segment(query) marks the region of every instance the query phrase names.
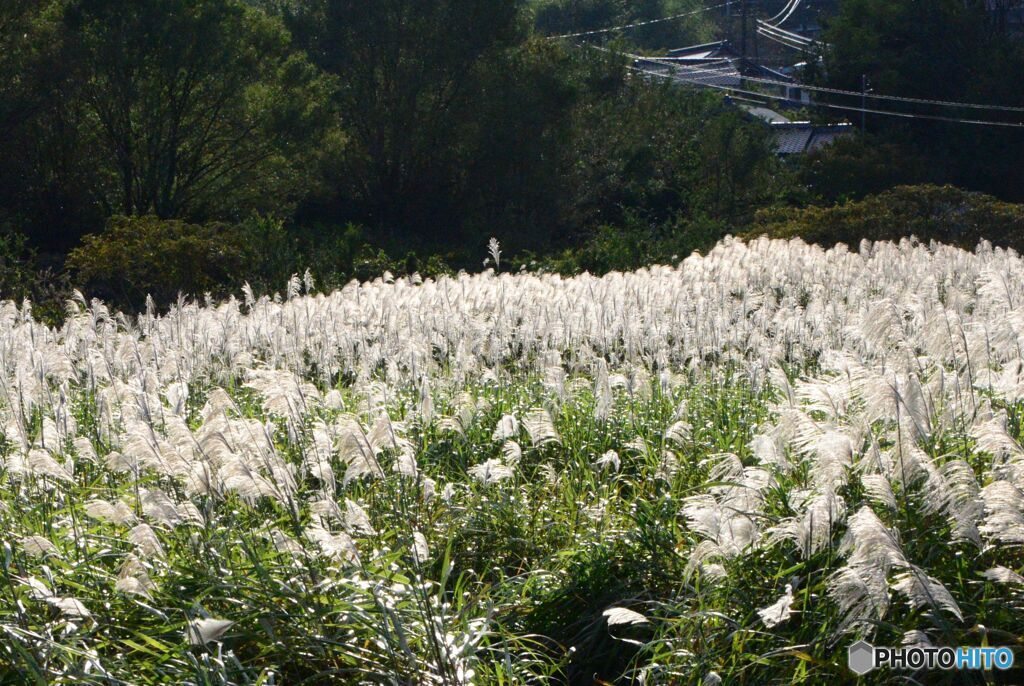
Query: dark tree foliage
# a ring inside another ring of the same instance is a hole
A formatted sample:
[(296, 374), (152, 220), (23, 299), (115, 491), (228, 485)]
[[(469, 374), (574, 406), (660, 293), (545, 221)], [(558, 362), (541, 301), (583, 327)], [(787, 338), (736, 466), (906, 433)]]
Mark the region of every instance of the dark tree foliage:
[(515, 68), (505, 53), (524, 39), (519, 0), (385, 0), (379, 3), (356, 0), (318, 0), (288, 12), (293, 33), (320, 68), (340, 79), (336, 100), (349, 137), (336, 205), (357, 204), (364, 219), (391, 230), (406, 231), (432, 226), (438, 234), (459, 227), (451, 227), (462, 165), (482, 106), (495, 96), (483, 90), (495, 79), (493, 72)]
[[(829, 86), (860, 91), (863, 75), (874, 92), (929, 99), (1024, 107), (1024, 90), (1020, 86), (1020, 74), (1024, 73), (1024, 40), (1007, 32), (997, 13), (989, 12), (983, 0), (844, 0), (829, 26), (822, 79)], [(912, 153), (923, 151), (934, 168), (946, 171), (942, 181), (989, 192), (1011, 200), (1024, 200), (1024, 168), (1018, 163), (1024, 153), (1024, 130), (1018, 129), (869, 116), (869, 128)], [(914, 114), (936, 114), (947, 117), (1001, 121), (1020, 121), (1020, 114), (968, 108), (923, 106), (871, 101), (873, 106)]]
[(89, 156), (84, 149), (81, 127), (82, 111), (74, 95), (77, 89), (71, 66), (63, 61), (59, 52), (64, 38), (59, 21), (60, 5), (46, 0), (11, 0), (0, 4), (0, 146), (5, 158), (0, 167), (0, 228), (25, 230), (38, 244), (59, 249), (70, 247), (80, 233), (76, 225), (100, 220), (89, 197)]
[(662, 223), (684, 216), (691, 219), (700, 216), (738, 225), (750, 217), (757, 206), (771, 198), (781, 169), (772, 152), (769, 137), (765, 129), (747, 122), (713, 95), (682, 92), (667, 84), (651, 84), (639, 78), (629, 78), (611, 94), (594, 97), (578, 112), (578, 127), (581, 132), (574, 155), (577, 222), (584, 225), (617, 224), (638, 211), (651, 222)]
[(154, 214), (165, 217), (238, 219), (254, 210), (288, 211), (288, 205), (315, 185), (320, 155), (331, 148), (327, 133), (330, 80), (319, 73), (300, 52), (290, 49), (290, 38), (280, 21), (235, 0), (55, 0), (22, 3), (18, 13), (5, 3), (0, 61), (0, 137), (11, 154), (0, 173), (0, 201), (11, 223), (30, 234), (45, 249), (68, 249), (83, 232), (99, 227), (110, 214)]
[(107, 210), (129, 215), (153, 213), (161, 217), (234, 217), (245, 208), (258, 207), (263, 198), (286, 204), (303, 184), (302, 168), (324, 121), (328, 85), (308, 62), (289, 50), (289, 36), (277, 20), (233, 0), (72, 0), (63, 13), (67, 57), (77, 65), (82, 83), (80, 93), (88, 118), (86, 122), (104, 164), (97, 195)]

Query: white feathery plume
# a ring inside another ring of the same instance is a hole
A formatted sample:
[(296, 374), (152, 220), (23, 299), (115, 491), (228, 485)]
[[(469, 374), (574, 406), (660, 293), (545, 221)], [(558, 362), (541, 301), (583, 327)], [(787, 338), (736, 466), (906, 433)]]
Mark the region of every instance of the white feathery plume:
[(1024, 586), (1024, 577), (1009, 568), (1002, 566), (997, 566), (986, 570), (983, 574), (984, 578), (997, 583)]
[(359, 564), (359, 559), (356, 544), (349, 535), (343, 532), (333, 533), (320, 526), (313, 526), (306, 529), (305, 534), (308, 539), (318, 545), (323, 555), (337, 562), (351, 564)]
[(235, 403), (223, 388), (217, 387), (211, 391), (200, 413), (204, 423), (208, 422), (215, 416), (220, 416), (224, 417), (229, 412), (238, 414), (238, 409)]
[(84, 510), (87, 516), (93, 519), (100, 521), (108, 522), (119, 525), (134, 525), (137, 521), (135, 515), (127, 504), (119, 500), (114, 503), (100, 499), (93, 499), (85, 505)]
[(90, 612), (80, 600), (72, 597), (49, 597), (44, 600), (60, 611), (65, 616), (75, 620), (86, 619), (92, 616)]
[(963, 460), (950, 460), (940, 468), (941, 484), (935, 484), (942, 489), (937, 493), (932, 489), (926, 496), (940, 500), (942, 509), (950, 520), (953, 530), (953, 539), (957, 541), (971, 541), (980, 547), (981, 540), (977, 525), (984, 513), (984, 504), (980, 496), (980, 490), (975, 473), (970, 464)]
[(343, 419), (339, 424), (341, 438), (340, 453), (346, 464), (346, 470), (342, 481), (346, 486), (352, 481), (367, 475), (383, 479), (384, 474), (377, 459), (377, 451), (367, 435), (357, 421), (350, 419)]
[(94, 464), (98, 464), (99, 460), (91, 442), (88, 438), (82, 437), (78, 437), (73, 440), (73, 444), (76, 452), (79, 459)]
[(311, 514), (323, 520), (327, 520), (339, 523), (345, 523), (345, 516), (338, 505), (336, 501), (330, 498), (324, 498), (310, 503), (310, 510)]
[(810, 557), (828, 544), (836, 527), (843, 522), (845, 515), (845, 501), (831, 490), (810, 497), (801, 506), (804, 510), (802, 515), (787, 518), (767, 531), (769, 544), (784, 540), (790, 540), (796, 544), (804, 558)]
[(177, 526), (183, 522), (183, 518), (174, 503), (166, 493), (159, 489), (140, 489), (140, 502), (144, 516), (161, 524), (172, 526)]
[(608, 626), (637, 625), (645, 624), (649, 623), (648, 618), (642, 614), (633, 610), (627, 608), (617, 607), (612, 607), (605, 610), (602, 614), (605, 618)]
[(267, 533), (276, 551), (280, 553), (292, 556), (301, 556), (305, 554), (306, 550), (300, 543), (277, 527), (272, 527)]
[(412, 544), (411, 551), (416, 562), (421, 565), (426, 563), (430, 556), (430, 549), (426, 537), (419, 531), (414, 531), (412, 537)]
[(881, 474), (866, 474), (861, 477), (861, 482), (864, 488), (866, 495), (874, 502), (884, 506), (890, 510), (896, 510), (898, 506), (895, 495), (889, 482), (888, 478)]
[(596, 400), (595, 404), (594, 415), (595, 419), (602, 422), (606, 421), (612, 412), (614, 400), (610, 383), (607, 364), (604, 359), (599, 359), (595, 376), (594, 385), (594, 395)]
[(511, 414), (505, 414), (500, 419), (492, 435), (492, 440), (498, 442), (502, 442), (507, 440), (514, 439), (519, 435), (519, 424), (517, 418)]
[(323, 402), (325, 407), (334, 410), (344, 410), (344, 398), (341, 392), (337, 389), (330, 389), (324, 396)]
[(60, 557), (60, 552), (56, 545), (49, 540), (41, 536), (35, 535), (23, 537), (20, 541), (22, 548), (29, 557), (40, 558), (44, 558), (49, 556)]
[(534, 408), (527, 413), (523, 420), (523, 424), (530, 437), (532, 445), (536, 447), (542, 446), (550, 443), (561, 444), (561, 439), (547, 410), (543, 408)]
[(621, 461), (617, 452), (613, 450), (608, 450), (599, 458), (594, 463), (595, 467), (602, 470), (608, 470), (614, 472), (618, 472), (621, 467)]
[(42, 581), (34, 576), (18, 580), (27, 588), (32, 599), (45, 601), (46, 599), (54, 597), (53, 591)]
[(168, 385), (165, 391), (165, 396), (168, 402), (169, 407), (172, 413), (179, 416), (184, 416), (189, 395), (189, 388), (187, 383), (183, 382), (176, 382)]
[(350, 531), (364, 535), (375, 535), (376, 532), (366, 511), (358, 503), (346, 498), (344, 521), (346, 527)]
[(934, 645), (929, 636), (924, 631), (918, 630), (910, 630), (905, 632), (901, 644), (904, 646), (911, 647), (930, 648)]
[(671, 452), (667, 450), (662, 452), (661, 458), (655, 477), (662, 480), (670, 482), (675, 477), (679, 470), (679, 463), (678, 458)]
[(522, 449), (518, 442), (511, 440), (506, 440), (502, 446), (502, 457), (505, 464), (514, 469), (520, 463), (522, 456)]
[(789, 474), (792, 470), (792, 466), (786, 457), (784, 451), (773, 437), (762, 433), (754, 436), (750, 442), (749, 449), (760, 465), (766, 468), (772, 469), (782, 474)]
[(1001, 411), (987, 420), (974, 425), (971, 429), (971, 436), (975, 439), (977, 449), (991, 454), (996, 457), (1013, 456), (1024, 456), (1024, 451), (1016, 440), (1011, 437), (1007, 431), (1007, 417), (1005, 411)]
[(499, 483), (514, 476), (514, 470), (503, 464), (500, 460), (492, 458), (482, 463), (473, 466), (468, 469), (468, 474), (484, 486), (488, 486)]
[(117, 473), (136, 473), (140, 470), (137, 460), (118, 451), (110, 451), (105, 458), (104, 463), (106, 468), (111, 471)]
[(203, 646), (212, 642), (219, 641), (235, 622), (226, 620), (211, 618), (194, 620), (189, 622), (186, 628), (186, 638), (190, 645), (195, 646)]
[(997, 480), (981, 489), (980, 496), (984, 506), (984, 518), (979, 528), (980, 533), (1001, 543), (1014, 544), (1024, 544), (1024, 492), (1008, 481)]
[(414, 479), (419, 475), (419, 470), (415, 455), (412, 451), (407, 449), (400, 452), (396, 455), (392, 467), (392, 471), (403, 476)]
[(774, 603), (764, 608), (758, 609), (757, 612), (762, 621), (767, 628), (773, 628), (779, 624), (786, 621), (791, 615), (794, 598), (792, 585), (787, 584), (783, 595)]
[(156, 589), (156, 584), (152, 580), (145, 565), (137, 556), (129, 553), (122, 564), (115, 587), (117, 591), (130, 595), (138, 595), (148, 599), (152, 598), (152, 594)]
[(430, 380), (429, 376), (424, 375), (421, 379), (419, 394), (418, 412), (421, 419), (425, 424), (429, 424), (432, 420), (434, 416), (434, 408)]
[(278, 490), (275, 485), (251, 467), (240, 457), (234, 457), (222, 464), (218, 472), (222, 491), (235, 493), (244, 500), (251, 503), (263, 497), (278, 498)]
[(864, 506), (847, 519), (848, 529), (841, 546), (841, 551), (849, 553), (849, 566), (873, 568), (879, 569), (886, 576), (892, 567), (904, 568), (909, 566), (899, 543), (894, 535), (868, 506)]
[(138, 550), (143, 558), (158, 557), (162, 558), (166, 556), (164, 549), (155, 532), (148, 524), (140, 523), (130, 530), (128, 535), (128, 539)]
[(674, 423), (666, 429), (664, 436), (666, 441), (671, 441), (679, 447), (684, 447), (688, 445), (691, 437), (692, 428), (688, 422), (680, 420)]
[(72, 475), (65, 466), (57, 462), (47, 451), (33, 447), (29, 452), (25, 461), (26, 468), (30, 474), (47, 477), (60, 481), (69, 482), (73, 481)]
[(889, 589), (886, 575), (881, 567), (868, 565), (854, 566), (847, 565), (841, 568), (827, 578), (827, 594), (837, 605), (846, 625), (852, 625), (864, 620), (878, 620), (884, 617), (890, 605)]
[(962, 613), (958, 605), (946, 587), (939, 581), (929, 576), (917, 567), (911, 567), (909, 570), (897, 576), (892, 588), (905, 596), (912, 607), (917, 608), (927, 606), (936, 610), (942, 609), (947, 611), (963, 621)]

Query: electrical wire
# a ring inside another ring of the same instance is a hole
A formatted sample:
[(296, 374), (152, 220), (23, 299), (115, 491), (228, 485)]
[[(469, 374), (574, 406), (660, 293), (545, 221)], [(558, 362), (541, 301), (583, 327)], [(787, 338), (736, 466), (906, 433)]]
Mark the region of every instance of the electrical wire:
[[(756, 83), (794, 88), (798, 88), (802, 90), (878, 100), (950, 107), (1009, 112), (1024, 112), (1024, 107), (984, 104), (955, 101), (950, 101), (916, 98), (830, 88), (805, 84), (797, 82), (788, 82), (765, 78), (747, 76), (745, 80)], [(621, 55), (635, 59), (640, 59), (656, 63), (671, 64), (663, 61), (659, 58), (634, 55), (629, 53), (620, 53)]]
[[(895, 112), (891, 111), (840, 105), (830, 103), (814, 102), (808, 104), (814, 107), (820, 107), (844, 111), (873, 114), (908, 119), (916, 119), (973, 125), (1024, 129), (1024, 123), (1012, 122), (998, 122), (941, 116)], [(749, 95), (768, 99), (792, 102), (788, 97), (762, 93), (745, 89), (708, 83), (701, 83), (698, 79), (690, 80), (682, 77), (677, 74), (668, 74), (627, 66), (627, 69), (653, 76), (672, 79), (683, 83)], [(800, 87), (792, 84), (785, 84), (794, 87)], [(706, 79), (714, 77), (702, 77)]]
[(780, 36), (788, 38), (796, 42), (805, 43), (809, 45), (814, 44), (816, 41), (798, 34), (778, 27), (759, 20), (757, 23), (759, 30), (763, 30), (778, 34)]
[(778, 27), (789, 19), (802, 4), (803, 0), (795, 0), (789, 10), (782, 19), (774, 22), (775, 27)]
[(772, 41), (800, 52), (805, 52), (812, 48), (814, 44), (808, 43), (799, 43), (771, 33), (762, 27), (758, 27), (757, 34)]
[(787, 13), (787, 12), (794, 4), (799, 2), (801, 0), (788, 0), (786, 4), (783, 7), (781, 11), (766, 21), (770, 23), (776, 21), (781, 17)]
[(675, 20), (730, 6), (733, 2), (726, 2), (720, 4), (657, 19), (649, 20), (594, 30), (550, 36), (545, 38), (552, 40), (583, 37), (627, 30), (631, 29)]

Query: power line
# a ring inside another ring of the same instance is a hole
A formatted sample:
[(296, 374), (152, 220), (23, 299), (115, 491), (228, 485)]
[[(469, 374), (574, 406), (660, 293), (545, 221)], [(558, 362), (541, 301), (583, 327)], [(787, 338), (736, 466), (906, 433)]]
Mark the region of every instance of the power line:
[(804, 43), (808, 45), (813, 45), (816, 41), (805, 37), (793, 32), (782, 29), (777, 26), (772, 25), (758, 19), (757, 25), (759, 30), (770, 32), (789, 39), (795, 42)]
[(730, 1), (720, 4), (657, 19), (643, 21), (600, 29), (580, 32), (557, 35), (546, 37), (551, 40), (583, 37), (627, 30), (631, 29), (675, 20), (704, 13), (705, 12), (726, 7), (732, 4)]
[(812, 43), (801, 43), (786, 37), (772, 33), (765, 26), (758, 26), (757, 33), (762, 36), (777, 43), (798, 51), (805, 52), (815, 44)]
[[(805, 84), (798, 82), (789, 82), (759, 77), (744, 77), (747, 81), (769, 85), (781, 86), (815, 92), (819, 92), (846, 96), (865, 97), (869, 99), (962, 108), (985, 110), (1013, 112), (1024, 112), (1024, 107), (1007, 106), (951, 101), (936, 100), (870, 93), (830, 88)], [(671, 66), (677, 66), (659, 58), (634, 55), (627, 53), (619, 53), (628, 57)]]
[[(704, 73), (708, 76), (687, 78), (677, 73), (664, 73), (627, 66), (628, 69), (663, 78), (670, 78), (684, 83), (747, 94), (774, 100), (792, 102), (791, 98), (754, 91), (732, 86), (701, 82), (710, 79), (719, 79), (728, 75), (748, 81), (763, 82), (794, 88), (804, 88), (799, 84), (793, 84), (781, 81), (744, 77), (736, 71), (725, 72), (720, 69), (704, 69), (664, 62), (659, 59), (619, 52), (620, 55), (634, 59), (684, 70), (689, 74)], [(1024, 123), (1010, 122), (1000, 122), (924, 114), (917, 114), (818, 102), (811, 102), (810, 106), (910, 119), (919, 119), (952, 123), (994, 126), (1010, 128), (1024, 128)], [(862, 97), (871, 94), (844, 92)], [(609, 52), (618, 52), (594, 46), (587, 46)]]
[(789, 9), (782, 18), (776, 21), (777, 17), (771, 19), (771, 20), (776, 28), (787, 21), (795, 12), (799, 8), (803, 1), (804, 0), (796, 0), (790, 4)]
[(786, 0), (786, 3), (782, 7), (778, 14), (768, 19), (768, 22), (773, 22), (788, 11), (794, 4), (800, 0)]
[[(909, 119), (919, 119), (951, 123), (1024, 129), (1024, 123), (1008, 122), (998, 122), (932, 115), (914, 114), (868, 108), (839, 105), (829, 103), (815, 102), (809, 104), (815, 107), (821, 107), (843, 111), (856, 112)], [(701, 83), (699, 79), (688, 80), (676, 74), (668, 74), (627, 66), (627, 69), (653, 76), (672, 79), (684, 83), (760, 97), (780, 101), (791, 101), (787, 97), (763, 93), (740, 88), (709, 83)]]

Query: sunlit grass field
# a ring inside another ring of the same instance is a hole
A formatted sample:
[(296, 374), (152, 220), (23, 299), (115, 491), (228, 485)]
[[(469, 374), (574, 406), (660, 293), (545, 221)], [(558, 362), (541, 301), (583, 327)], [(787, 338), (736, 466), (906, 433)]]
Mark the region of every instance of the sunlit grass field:
[(434, 280), (387, 278), (325, 294), (297, 277), (282, 295), (179, 305), (131, 319), (77, 297), (61, 330), (40, 325), (21, 304), (0, 305), (0, 526), (4, 532), (0, 586), (0, 682), (39, 684), (692, 684), (993, 683), (986, 673), (876, 672), (858, 682), (846, 666), (846, 647), (862, 636), (879, 645), (1009, 645), (1019, 652), (1024, 628), (1024, 460), (1021, 421), (1024, 398), (1024, 260), (984, 244), (974, 252), (910, 241), (832, 249), (764, 239), (747, 244), (728, 239), (706, 256), (694, 255), (680, 264), (598, 277), (500, 273), (500, 252), (491, 246), (499, 271)]

